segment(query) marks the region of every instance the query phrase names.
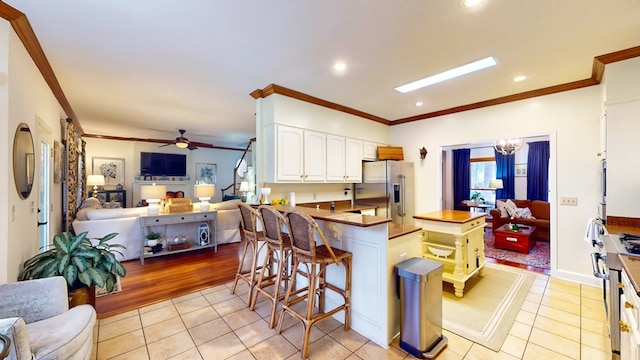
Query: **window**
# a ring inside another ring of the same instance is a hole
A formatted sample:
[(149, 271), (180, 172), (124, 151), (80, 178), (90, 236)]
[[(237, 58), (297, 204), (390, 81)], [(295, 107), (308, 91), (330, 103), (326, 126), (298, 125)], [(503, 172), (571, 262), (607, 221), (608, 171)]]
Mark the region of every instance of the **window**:
[(495, 204), (495, 189), (489, 189), (489, 183), (491, 180), (496, 178), (496, 165), (495, 158), (472, 158), (470, 161), (470, 184), (471, 192), (470, 196), (475, 192), (480, 192), (486, 203)]

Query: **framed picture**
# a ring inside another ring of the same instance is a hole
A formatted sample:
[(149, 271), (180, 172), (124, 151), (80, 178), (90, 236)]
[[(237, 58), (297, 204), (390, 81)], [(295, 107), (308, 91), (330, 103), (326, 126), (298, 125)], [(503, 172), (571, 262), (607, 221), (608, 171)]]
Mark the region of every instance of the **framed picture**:
[(216, 174), (217, 168), (216, 164), (208, 163), (196, 163), (196, 184), (216, 184)]
[(109, 186), (113, 186), (124, 183), (124, 159), (119, 158), (92, 157), (92, 174), (97, 175), (103, 175), (105, 179), (105, 185)]
[(515, 172), (514, 176), (519, 177), (527, 176), (527, 164), (525, 163), (523, 164), (515, 164)]

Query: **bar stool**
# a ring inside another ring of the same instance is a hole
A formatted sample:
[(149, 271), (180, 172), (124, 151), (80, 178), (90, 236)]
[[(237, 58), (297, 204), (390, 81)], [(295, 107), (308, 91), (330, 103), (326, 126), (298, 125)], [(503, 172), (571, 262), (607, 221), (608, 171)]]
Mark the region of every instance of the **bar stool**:
[[(244, 203), (240, 203), (239, 208), (241, 215), (241, 225), (244, 236), (244, 244), (240, 260), (231, 293), (235, 293), (236, 288), (239, 280), (246, 282), (249, 286), (249, 291), (247, 301), (248, 307), (251, 303), (252, 296), (257, 279), (256, 273), (261, 269), (257, 266), (259, 253), (264, 246), (264, 241), (261, 245), (260, 242), (264, 240), (264, 235), (262, 231), (258, 231), (258, 220), (261, 221), (260, 214), (252, 207)], [(243, 266), (248, 256), (253, 256), (248, 259), (249, 263), (249, 269), (243, 269)]]
[[(264, 237), (267, 247), (266, 253), (256, 285), (253, 297), (251, 301), (250, 309), (254, 311), (258, 296), (261, 294), (265, 297), (272, 303), (270, 320), (269, 324), (272, 329), (275, 324), (277, 303), (284, 298), (289, 280), (289, 260), (292, 254), (292, 250), (289, 235), (281, 230), (287, 226), (284, 217), (270, 206), (262, 205), (257, 209), (262, 218), (264, 229)], [(284, 287), (280, 286), (284, 283)], [(271, 285), (272, 289), (268, 289)]]
[[(292, 274), (298, 272), (305, 272), (308, 279), (308, 286), (295, 290), (296, 276), (292, 276), (284, 300), (283, 310), (280, 315), (277, 331), (280, 335), (286, 312), (290, 314), (302, 322), (305, 330), (302, 351), (302, 358), (307, 358), (310, 334), (312, 326), (316, 323), (340, 311), (345, 310), (345, 318), (344, 325), (346, 330), (350, 330), (350, 301), (351, 287), (352, 253), (331, 247), (314, 219), (302, 212), (295, 210), (289, 210), (283, 215), (288, 222), (293, 251), (293, 265)], [(344, 264), (346, 277), (344, 290), (333, 284), (327, 282), (326, 275), (327, 266), (333, 264)], [(344, 303), (331, 310), (325, 312), (325, 289), (329, 289), (343, 296)], [(293, 307), (296, 303), (307, 300), (306, 312), (302, 314), (297, 312)], [(318, 295), (318, 313), (314, 314), (315, 302), (315, 295)], [(322, 244), (316, 246), (315, 233), (321, 238)], [(299, 265), (304, 265), (303, 269), (299, 269)]]

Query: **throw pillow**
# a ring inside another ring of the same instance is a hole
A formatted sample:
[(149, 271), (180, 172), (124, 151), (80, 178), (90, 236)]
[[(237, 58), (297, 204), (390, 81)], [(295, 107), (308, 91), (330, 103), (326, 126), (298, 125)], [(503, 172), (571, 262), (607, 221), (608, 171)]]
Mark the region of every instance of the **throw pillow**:
[(508, 217), (509, 215), (506, 208), (506, 202), (505, 202), (501, 200), (497, 200), (496, 205), (498, 210), (500, 210), (501, 216), (502, 217)]
[(517, 210), (518, 209), (516, 204), (510, 199), (508, 199), (505, 204), (507, 212), (509, 216), (514, 217), (515, 213)]
[(532, 215), (530, 209), (528, 208), (517, 208), (516, 212), (515, 210), (514, 218), (519, 219), (535, 219)]

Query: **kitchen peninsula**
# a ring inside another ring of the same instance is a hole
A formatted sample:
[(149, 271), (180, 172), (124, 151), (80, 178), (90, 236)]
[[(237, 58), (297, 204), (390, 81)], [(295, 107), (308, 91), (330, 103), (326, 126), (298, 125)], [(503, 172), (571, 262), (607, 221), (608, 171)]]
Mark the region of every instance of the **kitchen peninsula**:
[[(334, 212), (310, 207), (296, 206), (295, 209), (303, 212), (314, 218), (332, 247), (348, 251), (353, 254), (352, 273), (351, 316), (351, 328), (386, 349), (399, 330), (399, 302), (396, 295), (394, 265), (405, 259), (421, 256), (420, 227), (395, 224), (387, 218), (350, 212), (359, 209), (343, 208)], [(327, 276), (330, 281), (335, 281), (340, 286), (344, 285), (344, 267), (332, 266), (327, 269)], [(342, 301), (341, 297), (331, 292), (327, 292), (326, 297), (327, 307), (334, 307)], [(275, 209), (281, 212), (288, 211), (290, 207), (276, 205)], [(344, 322), (344, 313), (340, 312), (333, 317)], [(304, 278), (298, 278), (299, 284), (306, 284)]]

